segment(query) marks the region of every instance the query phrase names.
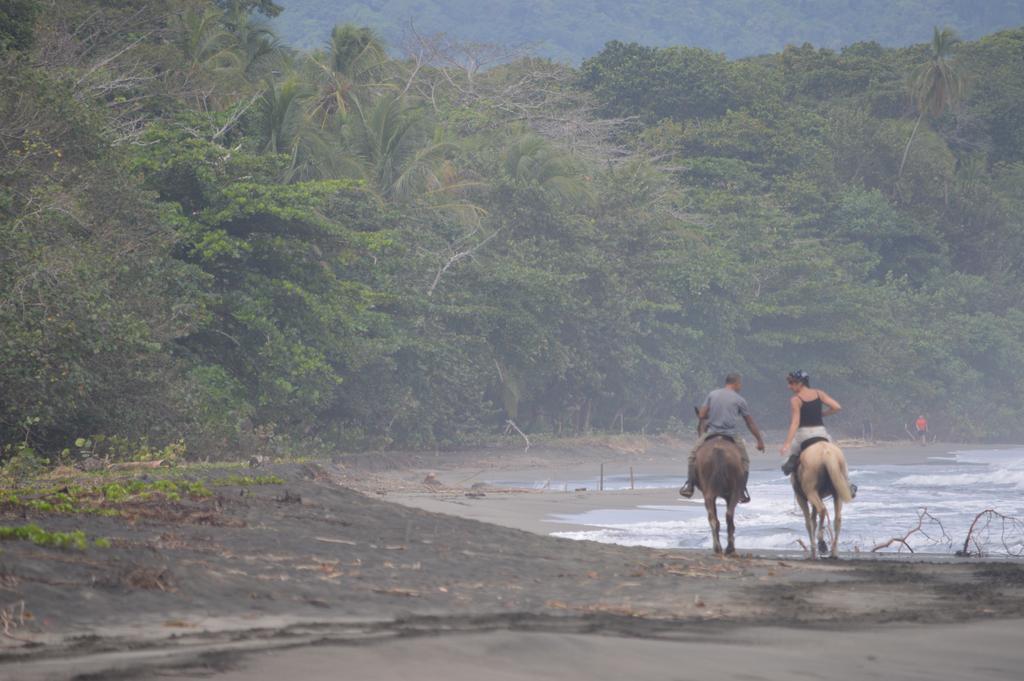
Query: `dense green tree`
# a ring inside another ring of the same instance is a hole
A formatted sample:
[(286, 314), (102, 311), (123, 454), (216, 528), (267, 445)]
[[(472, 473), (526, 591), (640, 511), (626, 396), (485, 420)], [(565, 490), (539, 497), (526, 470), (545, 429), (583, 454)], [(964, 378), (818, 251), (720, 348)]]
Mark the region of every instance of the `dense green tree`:
[(640, 116), (648, 122), (656, 122), (665, 118), (680, 120), (718, 116), (739, 103), (730, 67), (724, 56), (700, 49), (680, 47), (654, 48), (611, 40), (600, 54), (584, 62), (581, 68), (580, 86), (593, 92), (602, 104), (604, 113), (613, 116)]
[(34, 0), (5, 0), (0, 6), (0, 55), (8, 51), (25, 51), (31, 46), (33, 38), (35, 21), (41, 9), (40, 5)]
[[(282, 48), (253, 14), (272, 4), (199, 0), (40, 0), (35, 43), (9, 43), (0, 80), (0, 438), (58, 451), (79, 436), (99, 433), (164, 441), (185, 437), (193, 453), (217, 455), (241, 448), (439, 447), (507, 432), (576, 434), (598, 429), (653, 432), (675, 427), (725, 370), (740, 369), (753, 404), (778, 405), (784, 372), (801, 365), (835, 389), (854, 424), (869, 416), (885, 436), (902, 434), (903, 412), (926, 410), (955, 437), (1020, 437), (1017, 422), (991, 404), (1010, 404), (1023, 389), (1024, 259), (1021, 30), (958, 45), (955, 63), (941, 44), (892, 49), (870, 41), (824, 50), (808, 45), (735, 62), (705, 49), (610, 42), (579, 69), (478, 45), (460, 46), (417, 29), (409, 59), (393, 60), (373, 30), (340, 25), (326, 46), (305, 55)], [(763, 407), (765, 425), (780, 425), (786, 416)], [(969, 93), (950, 72), (953, 65), (974, 83)], [(920, 97), (908, 102), (905, 83), (917, 79)], [(549, 10), (530, 4), (521, 10), (537, 18)]]
[(933, 117), (938, 117), (950, 106), (958, 102), (963, 96), (965, 85), (964, 76), (953, 62), (953, 51), (959, 40), (951, 29), (946, 28), (940, 31), (936, 26), (931, 44), (931, 52), (929, 60), (918, 68), (911, 83), (912, 98), (919, 113), (903, 154), (897, 176), (902, 179), (904, 168), (912, 142), (922, 119), (926, 113)]

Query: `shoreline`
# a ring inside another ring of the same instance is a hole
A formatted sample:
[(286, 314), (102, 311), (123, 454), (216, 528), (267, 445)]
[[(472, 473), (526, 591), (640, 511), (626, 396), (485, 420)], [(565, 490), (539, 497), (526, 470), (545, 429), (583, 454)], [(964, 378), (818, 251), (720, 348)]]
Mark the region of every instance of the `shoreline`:
[[(1008, 680), (1018, 673), (1017, 637), (1024, 637), (1024, 561), (861, 554), (810, 562), (799, 552), (743, 551), (727, 559), (705, 551), (620, 546), (546, 536), (548, 512), (657, 500), (673, 490), (629, 490), (579, 493), (479, 492), (465, 476), (479, 471), (579, 471), (603, 460), (672, 471), (680, 452), (674, 448), (626, 454), (596, 448), (555, 453), (538, 467), (519, 452), (486, 452), (486, 458), (434, 457), (435, 484), (426, 486), (424, 469), (370, 469), (327, 462), (267, 465), (259, 472), (276, 478), (268, 485), (241, 485), (229, 471), (184, 467), (175, 473), (210, 482), (213, 496), (125, 505), (119, 517), (0, 510), (4, 524), (35, 522), (53, 530), (83, 530), (88, 537), (110, 537), (110, 547), (70, 551), (11, 540), (0, 545), (0, 588), (11, 635), (0, 638), (0, 678), (22, 681), (60, 681), (73, 678), (149, 679), (161, 675), (182, 679), (273, 681), (301, 669), (303, 681), (328, 681), (341, 669), (366, 671), (358, 678), (383, 680), (410, 676), (409, 663), (423, 681), (470, 681), (485, 667), (498, 680), (630, 678), (660, 680), (680, 664), (672, 651), (684, 651), (691, 669), (712, 671), (702, 645), (735, 641), (736, 677), (751, 673), (782, 681), (802, 665), (844, 664), (818, 674), (819, 678), (849, 678), (849, 667), (864, 671), (863, 645), (913, 651), (890, 678), (909, 678), (911, 668), (940, 678), (948, 669), (990, 664), (972, 678)], [(957, 659), (929, 656), (924, 641), (938, 641), (943, 650), (959, 651)], [(890, 460), (898, 454), (888, 449), (854, 455), (861, 460)], [(18, 620), (19, 602), (31, 615)]]
[[(386, 474), (376, 491), (382, 498), (414, 508), (467, 518), (548, 536), (552, 533), (593, 530), (596, 526), (558, 520), (556, 516), (572, 516), (597, 511), (631, 510), (641, 506), (673, 507), (704, 509), (699, 493), (694, 501), (681, 498), (673, 487), (597, 490), (602, 469), (606, 479), (628, 477), (631, 468), (635, 477), (677, 478), (682, 485), (687, 448), (674, 447), (641, 454), (620, 455), (588, 452), (590, 460), (564, 459), (535, 463), (522, 456), (511, 455), (487, 468), (457, 462), (454, 466), (439, 465)], [(887, 443), (880, 445), (845, 446), (844, 452), (852, 472), (859, 466), (887, 465), (941, 465), (953, 451), (1006, 450), (1006, 445), (904, 445)], [(949, 553), (920, 551), (912, 554), (891, 552), (845, 551), (843, 557), (876, 559), (885, 556), (959, 560)], [(751, 471), (772, 471), (783, 459), (768, 446), (766, 454), (751, 451)], [(557, 488), (564, 480), (589, 480), (586, 491)], [(802, 555), (801, 549), (753, 550), (758, 555)], [(487, 480), (532, 483), (531, 487), (513, 487)], [(794, 538), (802, 537), (801, 521), (794, 531)], [(436, 482), (433, 488), (423, 485), (425, 478)], [(737, 549), (742, 551), (742, 536), (739, 532)], [(546, 481), (553, 484), (548, 490), (540, 487)]]

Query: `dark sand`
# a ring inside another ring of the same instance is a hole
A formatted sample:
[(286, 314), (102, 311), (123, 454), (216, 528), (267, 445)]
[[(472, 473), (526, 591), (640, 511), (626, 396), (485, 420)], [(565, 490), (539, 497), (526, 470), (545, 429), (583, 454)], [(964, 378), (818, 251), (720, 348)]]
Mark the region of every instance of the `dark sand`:
[[(215, 499), (146, 505), (129, 519), (32, 514), (26, 519), (0, 511), (0, 524), (33, 521), (51, 529), (78, 529), (115, 539), (113, 548), (65, 552), (13, 541), (0, 545), (0, 603), (9, 625), (0, 640), (0, 680), (200, 678), (207, 679), (544, 679), (831, 678), (1019, 678), (1024, 661), (1024, 564), (1013, 561), (862, 560), (853, 555), (830, 563), (762, 555), (723, 559), (705, 553), (651, 550), (572, 541), (388, 502), (388, 498), (438, 497), (449, 513), (473, 514), (472, 509), (497, 499), (465, 497), (473, 480), (454, 476), (483, 469), (534, 471), (599, 463), (674, 467), (682, 453), (671, 443), (624, 453), (621, 442), (611, 449), (587, 443), (524, 455), (511, 450), (464, 452), (445, 457), (401, 455), (271, 467), (287, 484), (245, 488), (219, 487)], [(533, 510), (505, 512), (505, 525), (525, 526), (548, 511), (542, 504)], [(508, 507), (539, 505), (540, 494), (508, 492)], [(441, 485), (421, 485), (426, 468), (434, 470)], [(847, 449), (850, 458), (898, 454)], [(557, 494), (564, 508), (580, 501), (574, 494)], [(16, 606), (23, 601), (31, 616), (20, 621)]]

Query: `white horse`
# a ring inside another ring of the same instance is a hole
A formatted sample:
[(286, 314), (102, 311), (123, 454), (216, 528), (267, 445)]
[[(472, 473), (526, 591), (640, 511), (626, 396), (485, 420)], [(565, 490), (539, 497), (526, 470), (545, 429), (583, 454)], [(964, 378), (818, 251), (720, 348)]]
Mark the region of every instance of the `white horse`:
[(852, 500), (853, 496), (847, 480), (847, 464), (841, 449), (831, 442), (823, 441), (811, 445), (802, 452), (796, 472), (790, 476), (797, 502), (803, 512), (810, 543), (811, 559), (817, 558), (819, 551), (823, 554), (829, 549), (824, 540), (824, 528), (827, 522), (827, 512), (823, 499), (832, 496), (834, 501), (833, 532), (830, 556), (836, 558), (841, 525), (842, 504)]

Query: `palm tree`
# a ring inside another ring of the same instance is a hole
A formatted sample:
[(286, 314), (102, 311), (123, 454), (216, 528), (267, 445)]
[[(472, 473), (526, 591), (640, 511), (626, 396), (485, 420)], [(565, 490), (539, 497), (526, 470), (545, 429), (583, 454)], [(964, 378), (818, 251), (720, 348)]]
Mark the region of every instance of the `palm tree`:
[(197, 7), (191, 7), (178, 17), (178, 28), (175, 42), (183, 54), (186, 66), (191, 70), (207, 68), (213, 70), (230, 70), (238, 68), (241, 64), (240, 56), (235, 50), (236, 42), (234, 37), (223, 23), (223, 13), (206, 7), (202, 11)]
[(318, 68), (319, 92), (312, 111), (323, 127), (335, 113), (347, 114), (353, 97), (368, 85), (380, 79), (387, 56), (383, 43), (373, 30), (366, 27), (360, 28), (348, 24), (333, 27), (327, 51), (313, 55), (312, 62)]
[(346, 128), (350, 148), (363, 160), (366, 179), (383, 197), (405, 200), (431, 187), (443, 185), (442, 171), (446, 156), (455, 149), (454, 145), (433, 138), (431, 125), (423, 108), (410, 103), (402, 97), (386, 93), (364, 106), (357, 97), (352, 99), (355, 112)]
[(297, 180), (320, 179), (336, 175), (337, 156), (325, 133), (313, 124), (306, 110), (313, 93), (312, 87), (293, 72), (278, 80), (267, 79), (265, 87), (256, 104), (260, 122), (260, 153), (287, 154), (290, 158), (290, 165), (283, 179), (287, 182)]
[(194, 5), (178, 16), (174, 40), (183, 57), (181, 72), (184, 86), (197, 105), (204, 108), (230, 98), (233, 93), (231, 85), (245, 66), (238, 48), (235, 37), (224, 25), (222, 12), (206, 7), (201, 10)]
[(926, 113), (935, 119), (960, 100), (965, 90), (965, 80), (953, 61), (953, 50), (960, 41), (952, 29), (946, 28), (941, 31), (935, 26), (931, 47), (931, 54), (928, 61), (919, 66), (911, 81), (911, 91), (914, 102), (919, 114), (905, 148), (898, 172), (898, 179), (901, 178), (911, 145), (921, 121)]
[(567, 152), (555, 147), (547, 140), (532, 133), (525, 133), (512, 142), (505, 151), (503, 162), (504, 173), (512, 183), (521, 186), (535, 186), (548, 193), (569, 201), (586, 202), (591, 198), (588, 187), (582, 180), (582, 170), (577, 160)]
[(254, 19), (251, 14), (245, 11), (237, 4), (224, 16), (224, 24), (234, 37), (236, 46), (243, 61), (242, 70), (248, 80), (257, 80), (284, 61), (288, 51), (269, 25), (265, 22)]

